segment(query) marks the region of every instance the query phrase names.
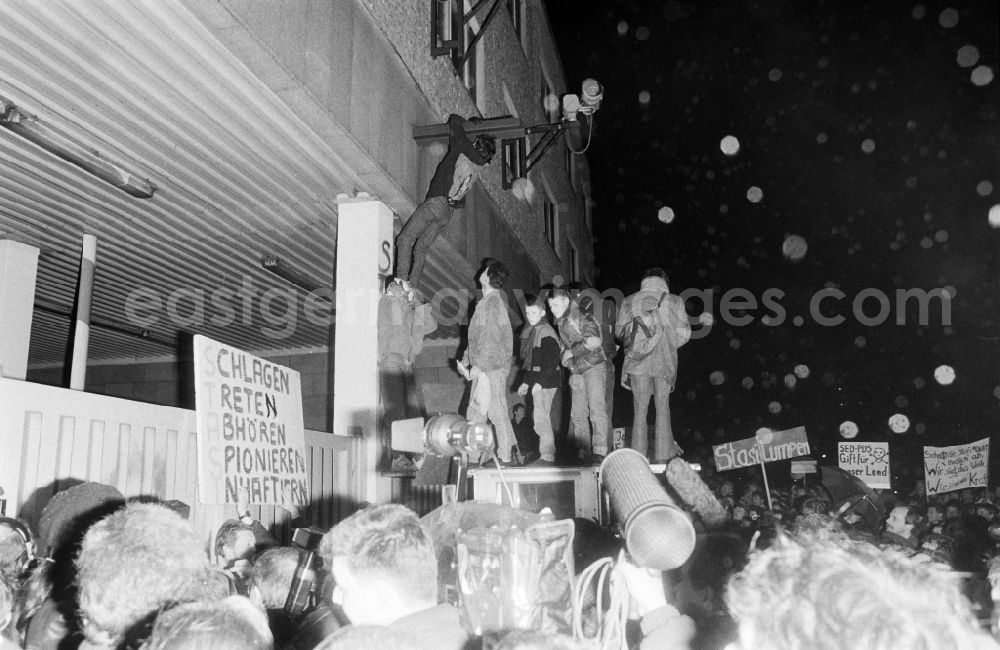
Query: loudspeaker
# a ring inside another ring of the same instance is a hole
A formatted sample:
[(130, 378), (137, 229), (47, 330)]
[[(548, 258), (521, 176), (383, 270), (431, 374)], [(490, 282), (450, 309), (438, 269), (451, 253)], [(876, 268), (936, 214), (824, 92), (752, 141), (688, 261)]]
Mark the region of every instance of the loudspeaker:
[(675, 504), (653, 474), (644, 455), (632, 449), (619, 449), (606, 456), (600, 467), (600, 481), (609, 498), (612, 512), (620, 525), (631, 560), (639, 566), (662, 571), (677, 568), (687, 561), (694, 549), (696, 534), (689, 516)]

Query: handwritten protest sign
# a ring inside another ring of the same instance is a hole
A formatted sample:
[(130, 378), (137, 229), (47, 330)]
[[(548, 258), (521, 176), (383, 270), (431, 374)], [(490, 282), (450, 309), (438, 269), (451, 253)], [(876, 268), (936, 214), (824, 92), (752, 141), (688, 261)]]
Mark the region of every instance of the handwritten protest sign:
[(308, 485), (304, 449), (304, 433), (300, 378), (299, 373), (197, 334), (194, 338), (194, 354), (197, 431), (199, 439), (199, 501), (208, 504), (236, 503), (241, 492), (249, 489), (250, 503), (282, 505), (285, 497), (294, 505), (305, 505), (308, 501)]
[(838, 442), (838, 467), (859, 478), (867, 485), (872, 488), (891, 488), (891, 479), (888, 442)]
[(763, 435), (722, 444), (712, 447), (718, 472), (759, 464), (793, 458), (810, 454), (810, 449), (804, 426), (787, 430), (774, 432)]
[(946, 447), (924, 447), (925, 484), (927, 496), (971, 487), (986, 487), (988, 482), (989, 438), (985, 438), (969, 444)]

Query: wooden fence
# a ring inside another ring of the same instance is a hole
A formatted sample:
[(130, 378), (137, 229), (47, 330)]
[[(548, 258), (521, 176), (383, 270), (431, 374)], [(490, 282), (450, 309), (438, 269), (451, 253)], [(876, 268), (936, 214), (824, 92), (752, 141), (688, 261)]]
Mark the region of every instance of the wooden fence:
[[(117, 487), (126, 497), (153, 497), (164, 500), (179, 500), (191, 507), (190, 519), (200, 533), (208, 536), (236, 512), (232, 506), (198, 504), (197, 495), (198, 479), (196, 421), (194, 411), (145, 403), (14, 380), (0, 378), (0, 482), (8, 516), (20, 516), (35, 529), (40, 511), (55, 492), (83, 481), (97, 481)], [(327, 528), (355, 510), (363, 493), (360, 439), (309, 430), (305, 434), (307, 463), (311, 488), (311, 506), (307, 515), (313, 524)], [(256, 507), (255, 516), (283, 537), (288, 513), (277, 507)]]

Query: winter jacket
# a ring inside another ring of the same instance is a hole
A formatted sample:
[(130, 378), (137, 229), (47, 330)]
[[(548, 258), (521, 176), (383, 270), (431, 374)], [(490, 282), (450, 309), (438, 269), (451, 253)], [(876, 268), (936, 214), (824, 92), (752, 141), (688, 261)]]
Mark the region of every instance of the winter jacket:
[(585, 342), (588, 338), (595, 337), (601, 340), (601, 330), (593, 316), (582, 312), (576, 302), (571, 303), (565, 314), (557, 320), (559, 335), (564, 348), (573, 354), (562, 362), (574, 374), (582, 374), (594, 367), (605, 363), (606, 357), (603, 347), (599, 344), (595, 350), (586, 346)]
[(478, 367), (485, 372), (497, 370), (509, 370), (512, 361), (513, 335), (507, 307), (502, 291), (493, 290), (478, 302), (468, 327), (468, 345), (463, 358), (463, 363)]
[(691, 331), (683, 301), (676, 295), (668, 294), (661, 304), (660, 299), (668, 289), (666, 282), (660, 277), (649, 277), (642, 280), (640, 291), (627, 297), (624, 301), (618, 315), (615, 331), (619, 339), (623, 339), (627, 331), (632, 325), (633, 319), (659, 307), (660, 322), (663, 327), (663, 333), (655, 350), (644, 359), (638, 360), (629, 358), (628, 349), (624, 350), (623, 374), (642, 376), (664, 377), (673, 385), (677, 372), (677, 349), (690, 339)]
[(540, 322), (536, 325), (526, 324), (521, 334), (521, 354), (523, 375), (521, 381), (531, 387), (537, 383), (542, 388), (557, 388), (561, 382), (561, 349), (559, 340), (553, 327), (546, 322)]

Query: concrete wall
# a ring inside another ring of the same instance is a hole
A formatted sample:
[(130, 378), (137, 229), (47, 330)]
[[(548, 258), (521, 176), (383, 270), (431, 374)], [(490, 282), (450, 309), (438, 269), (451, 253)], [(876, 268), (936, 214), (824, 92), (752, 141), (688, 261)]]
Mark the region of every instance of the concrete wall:
[[(425, 0), (271, 0), (221, 0), (224, 9), (310, 93), (350, 135), (370, 159), (356, 164), (372, 164), (385, 171), (415, 207), (423, 198), (431, 175), (443, 151), (443, 146), (418, 147), (412, 138), (412, 126), (443, 122), (449, 113), (490, 117), (515, 113), (525, 125), (546, 123), (540, 91), (543, 76), (557, 95), (579, 91), (581, 80), (565, 80), (542, 0), (524, 0), (524, 36), (519, 40), (504, 1), (478, 47), (483, 64), (478, 104), (459, 78), (449, 56), (430, 56), (430, 3)], [(475, 235), (484, 231), (477, 213), (478, 227), (462, 229), (459, 224), (450, 228), (447, 237), (474, 267), (485, 254), (504, 259), (531, 258), (545, 282), (557, 274), (569, 278), (567, 242), (578, 248), (580, 268), (592, 278), (592, 237), (580, 213), (581, 192), (590, 192), (586, 160), (576, 156), (578, 183), (573, 186), (564, 166), (564, 145), (560, 143), (549, 151), (530, 176), (537, 193), (531, 205), (519, 200), (508, 190), (502, 189), (500, 160), (496, 158), (480, 181), (513, 237), (492, 242), (487, 254)], [(541, 216), (542, 193), (546, 186), (560, 209), (560, 239), (554, 249), (545, 240)], [(391, 207), (407, 218), (408, 208), (397, 203)], [(460, 212), (452, 222), (468, 218)], [(485, 21), (486, 6), (477, 16)]]
[[(484, 73), (480, 79), (482, 112), (456, 75), (455, 69), (448, 55), (432, 59), (429, 48), (430, 4), (424, 0), (363, 0), (375, 21), (393, 44), (400, 58), (441, 120), (452, 112), (493, 117), (514, 113), (526, 126), (546, 123), (540, 90), (544, 74), (557, 96), (571, 91), (578, 94), (582, 79), (566, 80), (542, 0), (524, 0), (524, 38), (519, 39), (504, 2), (481, 41), (480, 56), (485, 60)], [(530, 177), (536, 189), (535, 202), (527, 204), (502, 187), (500, 166), (496, 160), (480, 181), (514, 234), (537, 265), (543, 282), (558, 274), (569, 278), (566, 242), (572, 242), (579, 250), (579, 265), (586, 276), (593, 278), (593, 237), (583, 218), (581, 192), (589, 196), (589, 171), (584, 157), (576, 156), (577, 184), (571, 183), (564, 164), (564, 144), (552, 148), (532, 172)], [(548, 187), (560, 209), (560, 239), (554, 251), (546, 241), (541, 217), (543, 185)], [(501, 258), (508, 251), (499, 249), (493, 255)], [(484, 20), (487, 12), (485, 7), (477, 16)]]

